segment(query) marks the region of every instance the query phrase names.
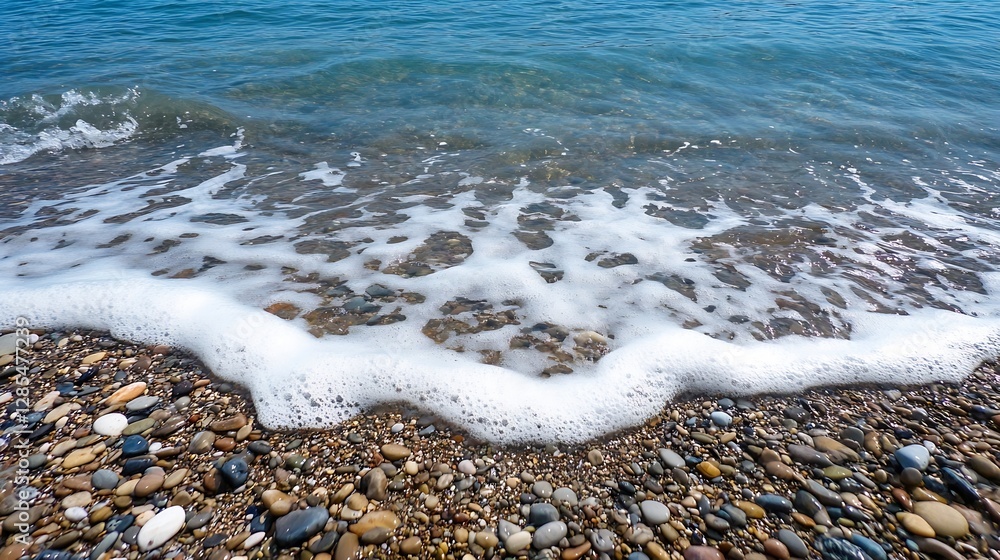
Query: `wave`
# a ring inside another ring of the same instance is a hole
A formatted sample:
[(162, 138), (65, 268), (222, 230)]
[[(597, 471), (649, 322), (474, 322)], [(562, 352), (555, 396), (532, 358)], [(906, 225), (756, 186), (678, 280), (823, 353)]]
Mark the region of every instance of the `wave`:
[(0, 100), (0, 165), (18, 163), (40, 153), (59, 153), (64, 151), (105, 148), (131, 141), (140, 136), (153, 136), (165, 133), (176, 134), (195, 129), (232, 129), (235, 120), (219, 108), (195, 101), (174, 99), (151, 91), (138, 88), (79, 88), (52, 95), (36, 93)]

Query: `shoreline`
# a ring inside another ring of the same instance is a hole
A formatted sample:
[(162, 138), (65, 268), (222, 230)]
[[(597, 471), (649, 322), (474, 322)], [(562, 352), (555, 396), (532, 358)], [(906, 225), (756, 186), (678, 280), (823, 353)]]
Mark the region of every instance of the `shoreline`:
[[(213, 378), (198, 361), (182, 353), (112, 340), (107, 334), (81, 331), (63, 335), (43, 334), (30, 354), (31, 451), (27, 458), (29, 487), (28, 532), (17, 527), (15, 433), (4, 439), (0, 517), (5, 533), (0, 560), (53, 551), (41, 558), (298, 558), (319, 560), (362, 557), (473, 558), (501, 557), (746, 559), (812, 557), (835, 558), (919, 558), (926, 553), (945, 558), (1000, 557), (995, 523), (1000, 522), (1000, 470), (995, 449), (1000, 449), (1000, 376), (992, 364), (983, 364), (960, 383), (899, 387), (822, 387), (797, 395), (761, 395), (745, 399), (695, 397), (670, 403), (648, 422), (583, 445), (499, 447), (467, 439), (461, 431), (419, 414), (380, 409), (327, 429), (280, 432), (256, 427), (253, 404), (242, 390)], [(3, 429), (12, 431), (13, 373), (2, 378)]]

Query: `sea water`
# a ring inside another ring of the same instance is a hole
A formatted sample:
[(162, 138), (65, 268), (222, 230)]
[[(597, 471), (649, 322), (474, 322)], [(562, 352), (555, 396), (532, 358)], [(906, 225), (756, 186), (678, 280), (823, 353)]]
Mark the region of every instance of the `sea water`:
[(474, 436), (500, 442), (579, 441), (642, 422), (682, 392), (732, 395), (867, 382), (894, 384), (959, 379), (1000, 351), (1000, 26), (998, 1), (695, 2), (425, 1), (394, 2), (24, 1), (5, 6), (0, 39), (0, 326), (24, 317), (37, 327), (107, 329), (123, 339), (171, 344), (194, 352), (217, 374), (250, 389), (263, 422), (273, 427), (322, 427), (384, 404), (404, 403), (458, 424)]

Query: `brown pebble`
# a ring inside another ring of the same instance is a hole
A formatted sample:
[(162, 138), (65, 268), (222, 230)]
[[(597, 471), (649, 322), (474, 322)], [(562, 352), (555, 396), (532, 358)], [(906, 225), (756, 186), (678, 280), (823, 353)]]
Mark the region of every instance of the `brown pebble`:
[(562, 560), (577, 560), (586, 554), (591, 548), (591, 542), (584, 542), (583, 544), (576, 547), (564, 549), (561, 555)]
[(706, 546), (689, 546), (683, 553), (684, 560), (725, 560), (725, 557), (721, 551), (715, 548)]
[(358, 537), (354, 534), (349, 532), (343, 534), (340, 538), (335, 549), (334, 560), (358, 560), (360, 557), (360, 545)]
[(388, 461), (395, 461), (407, 458), (412, 454), (411, 450), (405, 446), (394, 444), (386, 444), (381, 447), (381, 453)]
[(789, 560), (790, 554), (786, 545), (777, 539), (770, 538), (763, 542), (765, 553), (779, 560)]
[(409, 555), (419, 555), (422, 548), (422, 542), (420, 538), (416, 536), (412, 536), (400, 542), (400, 551)]
[(238, 430), (249, 423), (247, 418), (243, 413), (239, 413), (234, 416), (212, 422), (208, 428), (214, 432), (225, 432)]
[(136, 382), (120, 388), (111, 395), (105, 402), (106, 405), (110, 405), (126, 403), (141, 395), (145, 392), (147, 385), (145, 382)]

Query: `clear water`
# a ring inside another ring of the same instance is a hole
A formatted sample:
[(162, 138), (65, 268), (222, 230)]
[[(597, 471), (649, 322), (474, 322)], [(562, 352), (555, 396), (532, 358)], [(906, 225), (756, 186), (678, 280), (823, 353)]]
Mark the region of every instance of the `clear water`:
[[(168, 339), (210, 355), (257, 351), (256, 375), (241, 377), (259, 400), (276, 425), (325, 424), (384, 401), (406, 400), (470, 425), (493, 439), (583, 438), (642, 419), (680, 390), (787, 390), (818, 383), (865, 381), (901, 382), (965, 375), (975, 360), (998, 353), (996, 270), (1000, 257), (1000, 40), (1000, 2), (422, 2), (119, 2), (23, 2), (6, 6), (0, 34), (0, 319), (23, 314), (54, 324), (89, 322), (139, 338)], [(260, 380), (281, 375), (266, 348), (200, 348), (199, 337), (241, 330), (209, 316), (161, 329), (142, 303), (123, 304), (140, 284), (148, 297), (174, 303), (194, 293), (283, 317), (254, 328), (265, 338), (294, 337), (305, 359), (280, 392)], [(385, 392), (344, 389), (348, 376), (325, 361), (334, 352), (359, 357), (353, 368), (382, 380)], [(581, 404), (597, 391), (614, 393), (623, 376), (639, 382), (599, 412)], [(499, 384), (486, 404), (463, 376)], [(569, 427), (587, 411), (601, 420), (586, 429)], [(563, 428), (542, 429), (533, 415)], [(505, 417), (523, 409), (525, 421)]]

